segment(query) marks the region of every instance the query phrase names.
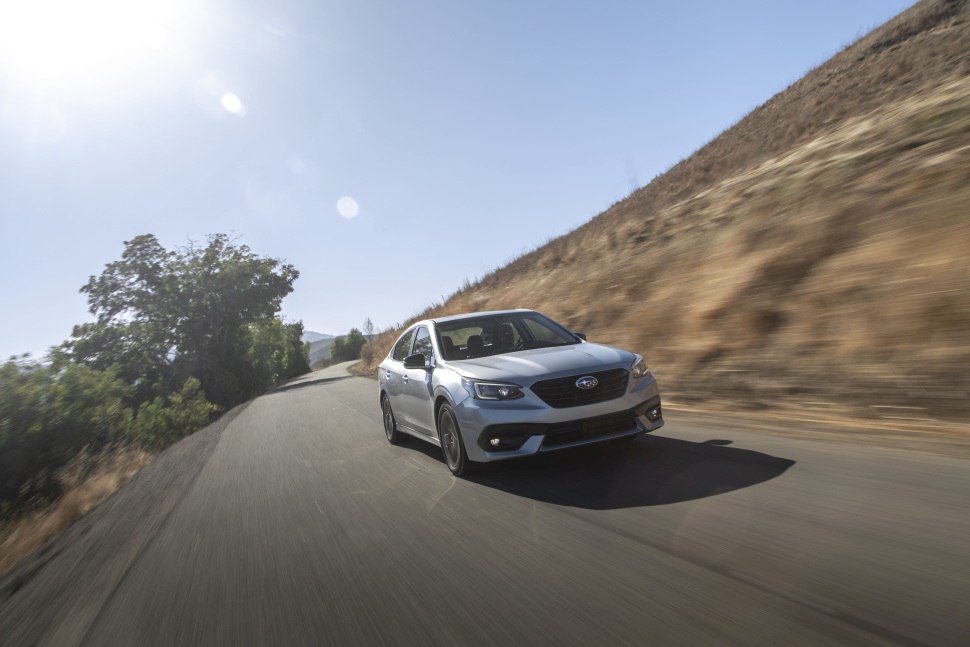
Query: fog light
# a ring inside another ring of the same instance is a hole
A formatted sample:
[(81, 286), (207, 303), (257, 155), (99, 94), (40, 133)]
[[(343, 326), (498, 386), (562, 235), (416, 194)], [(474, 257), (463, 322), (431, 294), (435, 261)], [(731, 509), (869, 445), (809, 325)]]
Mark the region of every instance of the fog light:
[(501, 451), (507, 451), (516, 450), (520, 448), (526, 440), (526, 436), (498, 436), (488, 438), (487, 447), (482, 448), (487, 449)]
[(660, 407), (655, 407), (647, 412), (647, 417), (652, 421), (656, 421), (661, 415), (661, 411)]
[(487, 452), (512, 452), (520, 449), (530, 436), (528, 433), (505, 430), (488, 431), (479, 437), (477, 444), (483, 450)]

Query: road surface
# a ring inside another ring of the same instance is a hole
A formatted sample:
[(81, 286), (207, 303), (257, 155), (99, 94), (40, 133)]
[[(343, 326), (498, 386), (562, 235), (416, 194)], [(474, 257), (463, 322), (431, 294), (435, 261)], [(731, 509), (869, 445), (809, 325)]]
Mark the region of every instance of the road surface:
[(894, 444), (868, 434), (834, 435), (773, 423), (756, 429), (709, 417), (668, 410), (666, 427), (631, 444), (592, 447), (488, 466), (466, 480), (452, 478), (435, 447), (414, 441), (391, 447), (383, 436), (375, 381), (347, 376), (342, 365), (311, 374), (226, 415), (220, 422), (169, 449), (117, 494), (70, 529), (60, 540), (0, 581), (0, 645), (434, 645), (963, 644), (970, 642), (970, 443), (962, 437), (910, 436)]

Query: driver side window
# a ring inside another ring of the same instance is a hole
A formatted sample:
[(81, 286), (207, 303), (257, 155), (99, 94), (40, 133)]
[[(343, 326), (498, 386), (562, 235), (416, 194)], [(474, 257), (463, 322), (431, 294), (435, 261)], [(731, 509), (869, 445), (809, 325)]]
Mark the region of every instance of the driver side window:
[(424, 356), (426, 365), (430, 363), (432, 359), (433, 353), (430, 335), (428, 329), (422, 326), (423, 327), (418, 328), (414, 344), (413, 351), (414, 354), (420, 353)]

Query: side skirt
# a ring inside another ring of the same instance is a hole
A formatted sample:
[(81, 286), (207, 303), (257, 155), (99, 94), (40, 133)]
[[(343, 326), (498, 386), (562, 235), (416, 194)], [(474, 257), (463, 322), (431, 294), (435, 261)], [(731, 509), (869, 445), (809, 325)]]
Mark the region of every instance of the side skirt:
[(399, 423), (397, 425), (398, 430), (409, 435), (439, 447), (441, 446), (440, 441), (436, 436), (432, 436), (419, 432)]

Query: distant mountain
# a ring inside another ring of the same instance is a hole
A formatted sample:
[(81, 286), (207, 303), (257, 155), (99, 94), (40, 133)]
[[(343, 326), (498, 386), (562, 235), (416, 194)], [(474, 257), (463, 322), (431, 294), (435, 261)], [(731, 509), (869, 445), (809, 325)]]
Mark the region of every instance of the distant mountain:
[(302, 338), (303, 342), (309, 342), (311, 343), (324, 340), (331, 340), (335, 337), (333, 335), (325, 334), (313, 331), (304, 331)]

